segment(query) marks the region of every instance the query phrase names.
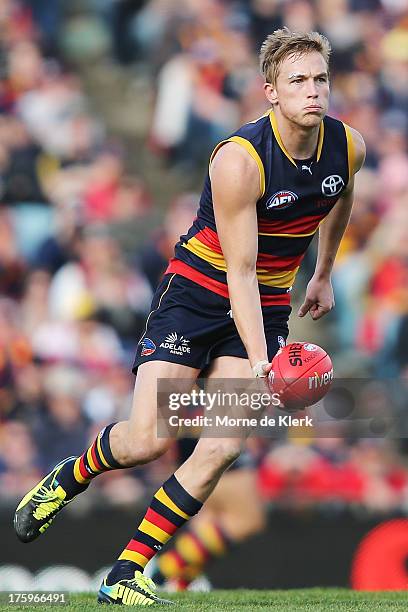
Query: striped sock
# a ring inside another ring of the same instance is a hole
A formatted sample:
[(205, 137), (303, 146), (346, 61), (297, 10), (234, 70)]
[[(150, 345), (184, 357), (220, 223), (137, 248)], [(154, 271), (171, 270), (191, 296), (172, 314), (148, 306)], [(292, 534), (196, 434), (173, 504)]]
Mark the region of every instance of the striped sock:
[(185, 587), (197, 576), (201, 574), (206, 564), (212, 559), (223, 555), (227, 552), (230, 543), (227, 537), (219, 526), (213, 521), (202, 521), (197, 524), (190, 525), (188, 529), (180, 534), (176, 539), (174, 543), (174, 547), (160, 556), (157, 562), (158, 570), (161, 574), (160, 578), (164, 581), (174, 579), (182, 579)]
[(110, 432), (115, 423), (112, 423), (104, 428), (98, 435), (93, 443), (81, 456), (74, 458), (63, 466), (57, 477), (59, 483), (67, 493), (66, 499), (69, 499), (81, 492), (87, 487), (92, 479), (103, 472), (123, 467), (114, 459), (110, 448), (109, 439)]
[(182, 486), (173, 474), (156, 493), (136, 533), (119, 557), (108, 576), (108, 581), (111, 585), (120, 579), (133, 577), (135, 571), (143, 571), (149, 560), (156, 554), (178, 529), (200, 510), (202, 503), (191, 496)]

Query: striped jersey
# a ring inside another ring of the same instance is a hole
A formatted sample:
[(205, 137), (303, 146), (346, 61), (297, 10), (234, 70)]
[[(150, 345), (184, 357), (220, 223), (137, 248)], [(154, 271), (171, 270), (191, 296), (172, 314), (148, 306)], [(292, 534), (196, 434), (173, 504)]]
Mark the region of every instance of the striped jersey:
[[(290, 292), (303, 257), (319, 226), (345, 190), (352, 172), (354, 160), (354, 149), (350, 128), (339, 120), (326, 116), (320, 125), (317, 149), (313, 158), (306, 160), (294, 160), (285, 148), (279, 133), (275, 116), (272, 110), (259, 119), (244, 125), (226, 140), (218, 144), (212, 155), (211, 160), (225, 142), (234, 142), (244, 147), (257, 163), (259, 170), (261, 195), (257, 203), (258, 235), (257, 274), (262, 306), (290, 304)], [(186, 235), (182, 236), (175, 248), (175, 256), (170, 262), (166, 272), (179, 274), (227, 298), (226, 265), (218, 237), (214, 214), (210, 176), (208, 172), (205, 182), (196, 219)]]

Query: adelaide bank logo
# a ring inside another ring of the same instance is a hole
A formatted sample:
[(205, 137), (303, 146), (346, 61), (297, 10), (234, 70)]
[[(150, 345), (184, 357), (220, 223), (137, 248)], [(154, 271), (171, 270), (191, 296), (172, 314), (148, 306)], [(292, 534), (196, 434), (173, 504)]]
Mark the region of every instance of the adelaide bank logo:
[(344, 182), (341, 176), (337, 175), (330, 175), (325, 178), (322, 182), (321, 188), (324, 195), (329, 197), (333, 197), (339, 194), (344, 186)]
[(178, 336), (177, 332), (173, 332), (166, 337), (165, 341), (160, 344), (160, 348), (164, 348), (168, 349), (170, 353), (181, 356), (185, 353), (190, 353), (191, 350), (189, 346), (190, 340), (186, 339), (183, 335)]
[(277, 208), (282, 209), (287, 207), (298, 199), (298, 195), (291, 191), (286, 190), (282, 190), (277, 192), (268, 199), (266, 203), (266, 209), (268, 210), (273, 208)]

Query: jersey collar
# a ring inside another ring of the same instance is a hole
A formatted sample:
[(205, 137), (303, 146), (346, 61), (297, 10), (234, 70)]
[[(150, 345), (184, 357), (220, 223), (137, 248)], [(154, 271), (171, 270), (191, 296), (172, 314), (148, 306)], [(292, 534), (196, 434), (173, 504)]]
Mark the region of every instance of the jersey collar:
[[(276, 117), (272, 109), (269, 114), (271, 124), (273, 132), (277, 142), (282, 151), (285, 155), (295, 167), (298, 167), (296, 163), (285, 147), (282, 141), (278, 128)], [(317, 149), (317, 162), (319, 161), (321, 154), (323, 145), (324, 135), (324, 121), (322, 120), (319, 130), (318, 144)]]

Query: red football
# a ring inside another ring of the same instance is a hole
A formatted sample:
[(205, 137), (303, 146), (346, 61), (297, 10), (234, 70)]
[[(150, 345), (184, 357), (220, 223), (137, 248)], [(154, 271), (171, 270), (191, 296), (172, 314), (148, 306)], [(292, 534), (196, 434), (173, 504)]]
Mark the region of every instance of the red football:
[(325, 396), (331, 385), (333, 378), (333, 367), (331, 359), (324, 349), (314, 344), (303, 342), (293, 342), (279, 350), (272, 361), (272, 369), (269, 375), (269, 385), (272, 392), (280, 395), (281, 402), (286, 410), (301, 410), (316, 403)]

